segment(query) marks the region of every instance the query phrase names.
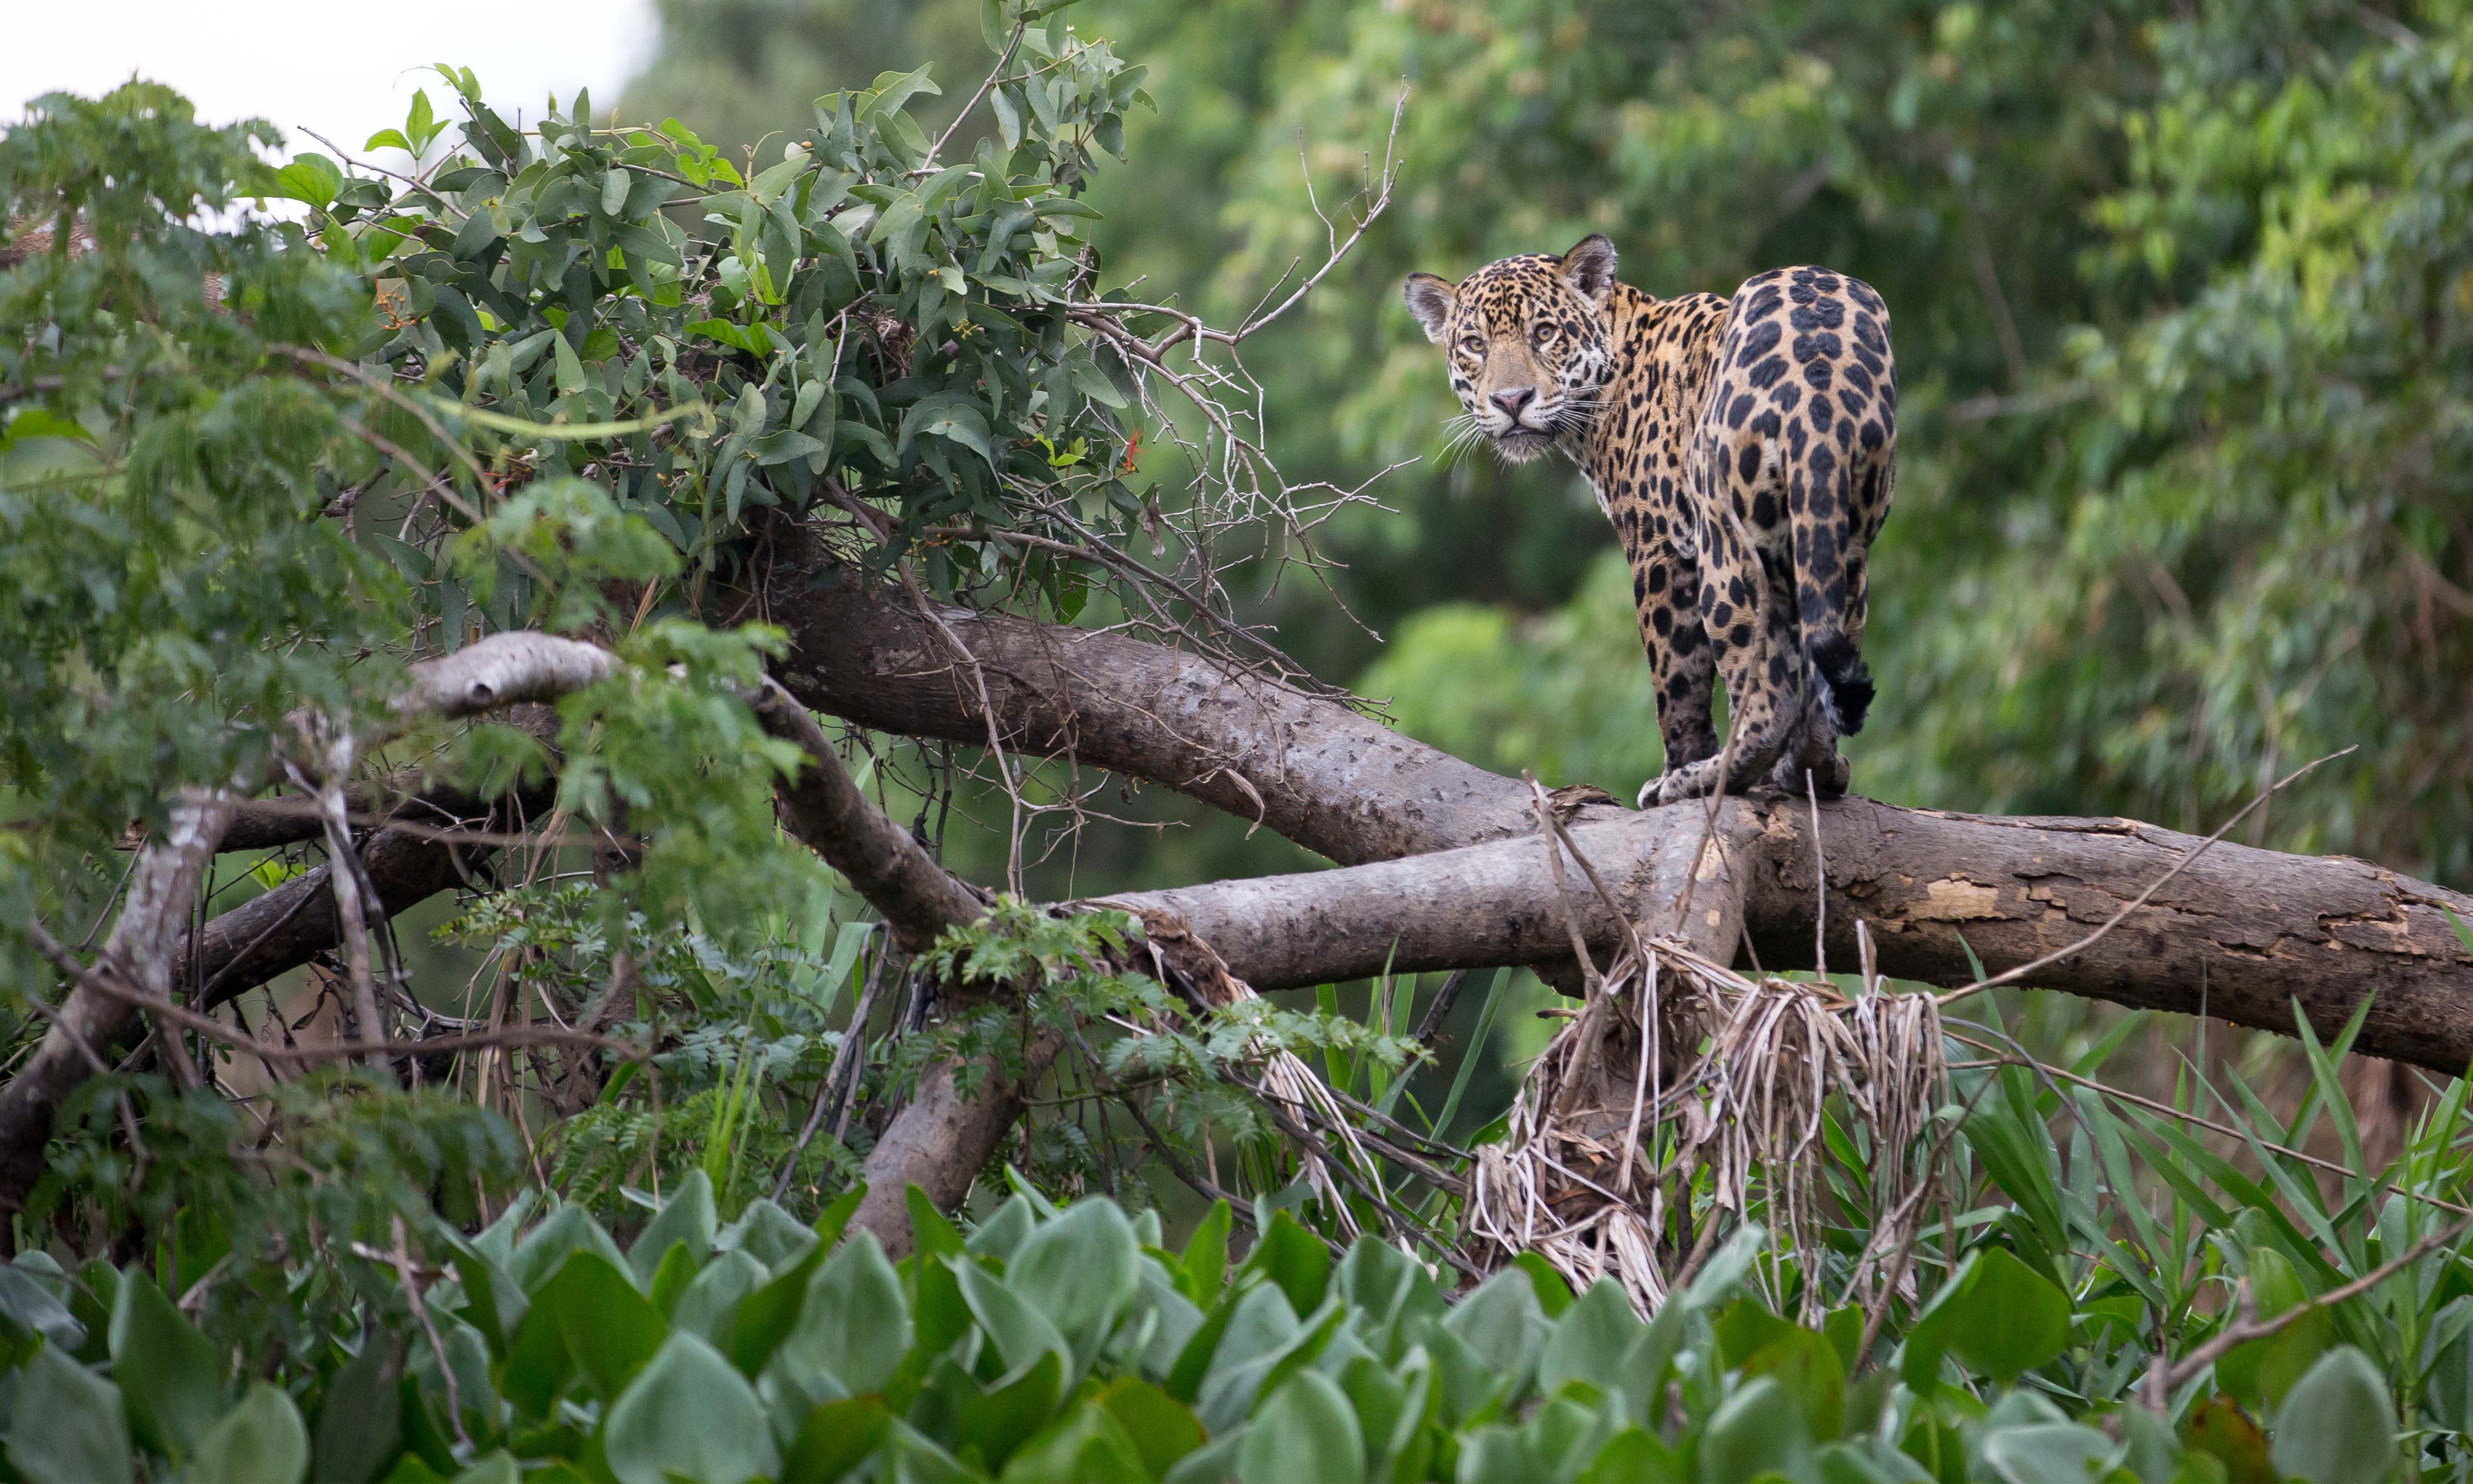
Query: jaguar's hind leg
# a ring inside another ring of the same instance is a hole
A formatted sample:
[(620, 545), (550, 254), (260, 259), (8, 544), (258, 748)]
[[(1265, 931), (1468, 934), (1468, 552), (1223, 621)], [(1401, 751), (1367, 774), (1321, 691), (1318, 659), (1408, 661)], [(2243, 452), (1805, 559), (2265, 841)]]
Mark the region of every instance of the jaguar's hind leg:
[(1795, 733), (1802, 711), (1800, 659), (1790, 592), (1772, 583), (1758, 557), (1733, 537), (1704, 543), (1703, 551), (1716, 560), (1704, 560), (1699, 606), (1729, 700), (1731, 758), (1723, 747), (1717, 754), (1669, 773), (1657, 780), (1659, 803), (1670, 803), (1723, 791), (1739, 793), (1766, 778), (1778, 766)]

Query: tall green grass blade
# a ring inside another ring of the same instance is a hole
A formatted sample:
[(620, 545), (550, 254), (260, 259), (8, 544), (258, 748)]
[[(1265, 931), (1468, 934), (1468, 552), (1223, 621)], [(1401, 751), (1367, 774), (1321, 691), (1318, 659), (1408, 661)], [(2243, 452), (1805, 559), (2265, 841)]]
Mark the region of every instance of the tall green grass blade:
[(1440, 1112), (1429, 1130), (1429, 1137), (1446, 1139), (1477, 1064), (1487, 1045), (1500, 1002), (1510, 975), (1505, 969), (1495, 969), (1483, 970), (1488, 979), (1477, 1026), (1464, 1051), (1451, 1089)]

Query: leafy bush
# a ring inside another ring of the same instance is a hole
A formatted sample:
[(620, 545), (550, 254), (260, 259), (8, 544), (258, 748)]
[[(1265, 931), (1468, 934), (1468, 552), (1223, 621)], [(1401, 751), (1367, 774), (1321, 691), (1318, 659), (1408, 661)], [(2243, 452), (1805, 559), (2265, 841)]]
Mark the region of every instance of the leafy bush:
[(181, 1476), (198, 1484), (457, 1480), (841, 1479), (1197, 1480), (1851, 1480), (2257, 1477), (2377, 1480), (2395, 1467), (2394, 1415), (2379, 1370), (2357, 1350), (2337, 1346), (2290, 1377), (2269, 1435), (2229, 1402), (2200, 1410), (2181, 1436), (2142, 1407), (2123, 1406), (2103, 1428), (2067, 1416), (2048, 1388), (2021, 1381), (2106, 1324), (2005, 1251), (1991, 1251), (1942, 1292), (1889, 1370), (1859, 1366), (1860, 1314), (1803, 1329), (1741, 1293), (1764, 1236), (1747, 1225), (1645, 1324), (1611, 1281), (1576, 1298), (1542, 1265), (1515, 1264), (1455, 1300), (1408, 1254), (1369, 1237), (1338, 1256), (1282, 1210), (1241, 1262), (1230, 1263), (1231, 1209), (1215, 1206), (1179, 1254), (1163, 1249), (1159, 1220), (1094, 1198), (1060, 1209), (1024, 1185), (965, 1235), (913, 1191), (920, 1252), (896, 1265), (869, 1233), (836, 1241), (855, 1192), (810, 1230), (764, 1200), (724, 1228), (702, 1172), (683, 1184), (624, 1250), (579, 1207), (523, 1205), (471, 1239), (442, 1232), (449, 1270), (427, 1282), (417, 1326), (360, 1323), (277, 1367), (220, 1352), (142, 1269), (94, 1264), (73, 1276), (36, 1257), (0, 1271), (0, 1310), (11, 1349), (9, 1465), (35, 1484)]

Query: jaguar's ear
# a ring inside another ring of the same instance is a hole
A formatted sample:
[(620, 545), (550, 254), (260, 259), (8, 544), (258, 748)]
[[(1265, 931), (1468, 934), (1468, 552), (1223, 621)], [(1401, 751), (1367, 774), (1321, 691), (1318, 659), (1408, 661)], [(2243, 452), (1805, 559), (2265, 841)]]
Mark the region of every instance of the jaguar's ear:
[(1603, 233), (1591, 233), (1563, 255), (1559, 271), (1565, 282), (1597, 304), (1603, 305), (1614, 284), (1617, 268), (1617, 251), (1611, 241)]
[(1453, 286), (1437, 275), (1425, 273), (1413, 273), (1406, 278), (1403, 297), (1430, 342), (1440, 345), (1445, 341), (1454, 293)]

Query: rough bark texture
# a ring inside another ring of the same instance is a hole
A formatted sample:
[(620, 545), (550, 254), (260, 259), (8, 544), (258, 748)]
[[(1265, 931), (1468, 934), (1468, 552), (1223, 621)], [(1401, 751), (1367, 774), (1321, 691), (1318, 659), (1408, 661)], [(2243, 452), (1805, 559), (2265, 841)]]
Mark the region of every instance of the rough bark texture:
[(779, 686), (769, 683), (756, 704), (768, 731), (799, 745), (810, 759), (795, 779), (779, 790), (781, 814), (792, 833), (837, 870), (879, 911), (902, 952), (916, 955), (926, 950), (945, 928), (978, 920), (986, 903), (972, 888), (948, 873), (909, 834), (862, 795), (815, 718)]
[(406, 722), (428, 717), (462, 718), (523, 703), (550, 702), (606, 679), (614, 672), (616, 660), (609, 651), (590, 643), (527, 631), (492, 634), (444, 657), (411, 666), (407, 687), (393, 702), (394, 715)]
[[(980, 667), (1005, 745), (1027, 754), (1074, 757), (1182, 792), (1275, 831), (1342, 865), (1384, 859), (1527, 832), (1531, 826), (1524, 786), (1400, 734), (1350, 707), (1199, 657), (1132, 639), (942, 607), (937, 613)], [(989, 734), (970, 676), (934, 624), (900, 591), (844, 584), (808, 588), (804, 572), (784, 562), (767, 597), (766, 617), (789, 630), (793, 650), (774, 670), (780, 681), (805, 705), (878, 730), (983, 747)]]
[[(979, 662), (1009, 747), (1059, 754), (1175, 788), (1268, 826), (1344, 865), (1529, 833), (1527, 789), (1381, 727), (1346, 706), (1120, 635), (1062, 632), (1027, 621), (942, 610), (947, 624)], [(2096, 946), (2037, 973), (2035, 986), (2291, 1033), (2296, 997), (2323, 1032), (2376, 996), (2358, 1049), (2459, 1075), (2473, 1059), (2473, 965), (2440, 909), (2473, 922), (2473, 898), (2350, 859), (2301, 857), (2220, 843)], [(2173, 867), (2196, 840), (2127, 821), (2005, 819), (1905, 809), (1855, 798), (1821, 806), (1818, 847), (1829, 862), (1828, 936), (1835, 963), (1852, 966), (1854, 919), (1871, 923), (1884, 973), (1948, 987), (1973, 979), (1959, 934), (1994, 973), (2027, 963), (2087, 933)], [(974, 696), (937, 631), (898, 589), (818, 586), (785, 562), (770, 594), (771, 616), (794, 634), (781, 679), (807, 705), (876, 728), (969, 743), (986, 736)], [(1813, 821), (1803, 801), (1731, 799), (1722, 826), (1754, 842), (1744, 912), (1750, 943), (1768, 969), (1812, 968), (1815, 910)], [(1578, 824), (1633, 817), (1618, 805), (1579, 809)]]
[[(2341, 1028), (2367, 996), (2375, 996), (2357, 1045), (2361, 1051), (2461, 1076), (2473, 1062), (2473, 961), (2445, 915), (2473, 923), (2473, 898), (2351, 857), (2304, 857), (2218, 841), (2096, 945), (2034, 975), (2034, 986), (2292, 1034), (2296, 1000), (2322, 1038)], [(1989, 817), (1899, 808), (1854, 797), (1821, 808), (1832, 962), (1854, 963), (1853, 922), (1860, 914), (1875, 940), (1885, 973), (1949, 986), (1972, 981), (1968, 945), (1995, 972), (2080, 941), (2199, 848), (2202, 839), (2123, 819)], [(1799, 804), (1741, 802), (1732, 806), (1757, 823), (1762, 844), (1747, 912), (1752, 941), (1765, 965), (1808, 965), (1813, 954), (1813, 866), (1809, 814)]]
[[(1600, 964), (1625, 942), (1625, 928), (1568, 855), (1559, 890), (1545, 840), (1532, 836), (1323, 872), (1243, 879), (1106, 898), (1098, 904), (1169, 917), (1216, 951), (1232, 972), (1260, 990), (1288, 989), (1393, 971), (1501, 966), (1543, 967), (1571, 961), (1571, 926), (1574, 920)], [(1708, 938), (1725, 928), (1741, 897), (1726, 869), (1727, 860), (1745, 861), (1748, 837), (1740, 820), (1710, 833), (1702, 806), (1682, 804), (1573, 829), (1573, 839), (1629, 920), (1647, 932), (1684, 937), (1719, 956), (1732, 953), (1736, 934)], [(1687, 891), (1697, 859), (1699, 883)]]
[[(313, 959), (338, 943), (338, 921), (328, 867), (322, 865), (208, 922), (200, 936), (194, 977), (206, 991), (195, 1008), (210, 1010)], [(392, 828), (375, 833), (362, 848), (362, 856), (384, 914), (393, 918), (432, 896), (463, 884), (490, 851), (486, 847), (459, 846)], [(510, 808), (489, 818), (492, 825), (514, 826), (519, 811)], [(192, 969), (182, 953), (184, 978)]]

